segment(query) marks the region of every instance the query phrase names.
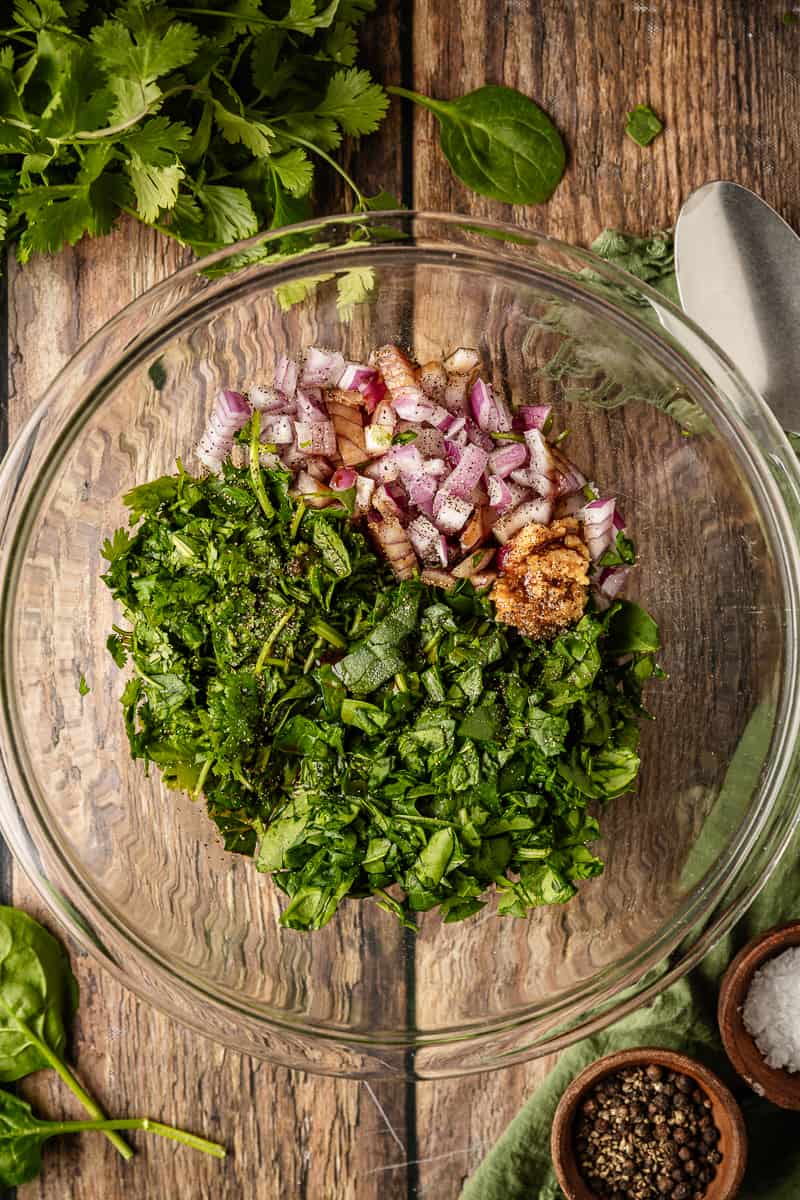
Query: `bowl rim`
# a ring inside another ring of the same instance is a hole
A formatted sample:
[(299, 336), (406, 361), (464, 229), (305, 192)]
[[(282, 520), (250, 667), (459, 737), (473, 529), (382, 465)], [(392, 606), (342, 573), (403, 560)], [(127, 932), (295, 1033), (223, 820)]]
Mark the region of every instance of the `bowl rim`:
[[(571, 1147), (572, 1129), (578, 1105), (590, 1087), (599, 1080), (626, 1067), (655, 1064), (686, 1075), (695, 1080), (710, 1097), (717, 1122), (723, 1113), (731, 1145), (727, 1157), (730, 1163), (727, 1173), (718, 1172), (708, 1194), (709, 1200), (733, 1200), (741, 1185), (747, 1162), (748, 1140), (743, 1116), (739, 1105), (728, 1087), (717, 1074), (700, 1061), (680, 1052), (658, 1047), (645, 1046), (611, 1052), (590, 1064), (572, 1080), (560, 1097), (552, 1122), (550, 1144), (552, 1162), (560, 1186), (568, 1200), (595, 1200), (594, 1195), (580, 1176)], [(719, 1130), (724, 1138), (727, 1131)]]
[[(752, 814), (735, 846), (715, 863), (713, 882), (693, 887), (679, 913), (680, 920), (671, 919), (668, 937), (662, 925), (648, 942), (645, 964), (641, 945), (600, 973), (609, 976), (598, 992), (596, 975), (575, 985), (550, 1004), (529, 1005), (489, 1020), (477, 1019), (431, 1032), (419, 1031), (392, 1038), (355, 1033), (351, 1029), (286, 1018), (285, 1014), (238, 1001), (236, 996), (164, 958), (104, 905), (97, 903), (87, 881), (52, 840), (51, 845), (98, 929), (107, 925), (159, 972), (164, 972), (191, 995), (230, 1013), (233, 1008), (245, 1020), (321, 1040), (346, 1041), (365, 1046), (405, 1046), (442, 1045), (466, 1038), (478, 1041), (572, 1009), (591, 991), (593, 1019), (557, 1031), (512, 1052), (507, 1062), (558, 1049), (604, 1026), (648, 1000), (692, 967), (750, 903), (776, 864), (800, 818), (800, 794), (796, 800), (793, 817), (738, 900), (713, 919), (708, 920), (726, 888), (736, 877), (735, 850), (747, 861), (769, 818), (775, 815), (766, 802), (787, 775), (800, 722), (800, 706), (791, 704), (795, 717), (776, 730), (771, 775), (781, 774), (779, 785), (767, 779), (759, 791), (765, 802)], [(196, 283), (202, 272), (226, 259), (293, 233), (390, 221), (433, 223), (445, 242), (449, 226), (531, 247), (551, 246), (613, 283), (636, 290), (658, 310), (665, 310), (677, 324), (692, 332), (703, 344), (779, 442), (783, 485), (800, 501), (800, 470), (774, 417), (723, 352), (677, 308), (652, 288), (582, 248), (505, 223), (465, 215), (394, 209), (380, 213), (334, 215), (258, 235), (185, 266), (139, 296), (86, 341), (56, 377), (15, 440), (0, 468), (0, 490), (10, 478), (24, 475), (28, 445), (59, 392), (111, 330), (134, 313), (144, 311), (184, 282)], [(784, 564), (784, 583), (789, 578), (787, 618), (795, 636), (786, 638), (787, 661), (797, 666), (797, 624), (800, 589), (800, 567), (793, 526), (775, 478), (742, 415), (720, 410), (717, 414), (758, 479), (772, 495), (771, 517), (781, 516), (785, 534), (776, 541), (790, 561)], [(127, 985), (153, 1003), (153, 996), (137, 984), (87, 929), (79, 914), (72, 915), (57, 907), (28, 830), (2, 816), (9, 805), (3, 805), (0, 815), (13, 852), (51, 910), (86, 948), (96, 955)], [(640, 314), (597, 294), (570, 277), (566, 289), (619, 325), (627, 325), (658, 359), (677, 354), (686, 372), (708, 391), (708, 382), (697, 367), (685, 361), (686, 353), (668, 332), (647, 327)], [(317, 260), (329, 262), (331, 249), (314, 247), (273, 267), (254, 264), (274, 284), (285, 269), (294, 274), (311, 274)], [(667, 963), (657, 979), (649, 980), (649, 971), (694, 931), (694, 945), (674, 964)], [(145, 345), (166, 325), (174, 332), (172, 309), (145, 324)], [(193, 313), (204, 296), (226, 295), (230, 275), (216, 291), (213, 284), (190, 299), (189, 311)], [(356, 259), (377, 254), (389, 244), (362, 243), (346, 251)], [(530, 278), (535, 264), (514, 255), (513, 262)], [(10, 805), (15, 803), (4, 773), (0, 783)], [(473, 247), (463, 246), (464, 255), (477, 259)], [(4, 596), (10, 573), (5, 570), (1, 581)], [(627, 987), (633, 987), (636, 994), (620, 1001)], [(40, 818), (40, 832), (47, 842), (49, 834)], [(94, 378), (106, 378), (109, 372), (99, 371)], [(399, 242), (392, 249), (403, 249), (410, 244)], [(184, 1011), (172, 1011), (186, 1022)], [(498, 251), (497, 242), (491, 247), (494, 258)], [(5, 677), (2, 696), (7, 698)]]

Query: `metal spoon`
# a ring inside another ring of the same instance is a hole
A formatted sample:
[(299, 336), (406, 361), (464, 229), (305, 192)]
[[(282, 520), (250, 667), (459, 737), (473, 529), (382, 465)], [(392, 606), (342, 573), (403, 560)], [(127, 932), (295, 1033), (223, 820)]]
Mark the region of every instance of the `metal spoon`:
[(800, 434), (800, 238), (774, 210), (750, 190), (733, 182), (719, 181), (704, 185), (690, 195), (681, 209), (675, 232), (675, 260), (679, 293), (684, 310), (726, 351), (753, 387), (763, 397), (785, 430)]

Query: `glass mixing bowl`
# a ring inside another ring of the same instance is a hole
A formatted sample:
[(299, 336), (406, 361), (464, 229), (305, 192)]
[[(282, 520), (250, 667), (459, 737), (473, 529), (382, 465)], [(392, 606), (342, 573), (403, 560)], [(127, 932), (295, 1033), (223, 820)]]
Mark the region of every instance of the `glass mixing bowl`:
[[(12, 850), (53, 911), (83, 946), (138, 995), (223, 1043), (291, 1066), (340, 1074), (432, 1076), (483, 1070), (556, 1050), (614, 1020), (688, 970), (745, 908), (785, 846), (798, 816), (798, 466), (775, 420), (722, 354), (660, 296), (582, 251), (507, 227), (447, 215), (383, 214), (318, 222), (260, 239), (181, 271), (137, 300), (90, 340), (53, 384), (7, 457), (0, 476), (2, 672), (0, 823)], [(568, 906), (536, 910), (525, 921), (497, 916), (493, 905), (463, 924), (444, 925), (430, 912), (412, 933), (370, 902), (348, 901), (325, 930), (307, 935), (279, 927), (280, 894), (249, 860), (224, 853), (201, 804), (169, 791), (130, 760), (118, 700), (123, 680), (103, 644), (118, 613), (100, 577), (102, 541), (127, 517), (119, 497), (131, 486), (173, 469), (177, 455), (188, 464), (218, 388), (269, 380), (276, 358), (316, 342), (357, 359), (388, 339), (407, 344), (425, 361), (459, 344), (479, 346), (492, 378), (519, 402), (553, 401), (573, 459), (620, 502), (641, 556), (627, 594), (641, 598), (661, 624), (667, 680), (648, 688), (655, 722), (644, 724), (640, 786), (601, 813), (604, 876), (584, 883)], [(92, 691), (78, 694), (81, 673)]]

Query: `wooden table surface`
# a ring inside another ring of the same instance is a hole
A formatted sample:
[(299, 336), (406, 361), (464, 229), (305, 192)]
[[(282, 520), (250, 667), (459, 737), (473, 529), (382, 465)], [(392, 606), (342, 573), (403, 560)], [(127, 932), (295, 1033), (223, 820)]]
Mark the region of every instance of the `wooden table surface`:
[[(378, 78), (445, 98), (487, 82), (512, 84), (538, 100), (553, 115), (569, 146), (569, 170), (552, 201), (539, 209), (511, 209), (468, 193), (451, 175), (439, 151), (432, 117), (395, 104), (380, 134), (348, 150), (349, 166), (366, 192), (383, 185), (410, 206), (494, 216), (583, 244), (607, 226), (642, 232), (671, 223), (686, 193), (710, 178), (733, 178), (757, 190), (793, 224), (800, 228), (800, 25), (783, 18), (800, 7), (789, 0), (388, 0), (367, 23), (367, 55)], [(64, 1139), (47, 1150), (41, 1179), (17, 1190), (19, 1200), (114, 1200), (123, 1197), (206, 1200), (450, 1200), (551, 1064), (543, 1060), (492, 1074), (415, 1086), (316, 1078), (255, 1061), (204, 1040), (141, 1003), (75, 947), (70, 947), (82, 994), (71, 1052), (81, 1074), (108, 1109), (118, 1115), (149, 1113), (225, 1141), (231, 1153), (223, 1165), (156, 1139), (137, 1142), (138, 1155), (126, 1166), (103, 1138)], [(1, 319), (7, 324), (7, 360), (0, 373), (7, 386), (8, 433), (12, 438), (53, 376), (87, 338), (122, 306), (187, 260), (181, 248), (127, 221), (108, 237), (20, 267), (8, 262)], [(623, 132), (626, 109), (647, 101), (665, 120), (666, 132), (648, 150), (638, 148)], [(0, 897), (43, 917), (43, 908), (23, 874), (5, 857), (0, 863)], [(24, 1089), (48, 1114), (79, 1114), (50, 1072), (26, 1082)], [(335, 211), (345, 203), (332, 178), (323, 176), (318, 196), (319, 211)]]

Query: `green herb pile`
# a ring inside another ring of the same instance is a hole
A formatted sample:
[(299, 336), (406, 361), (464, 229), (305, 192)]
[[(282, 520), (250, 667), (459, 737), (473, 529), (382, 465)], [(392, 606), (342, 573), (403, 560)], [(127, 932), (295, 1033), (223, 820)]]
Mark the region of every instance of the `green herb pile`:
[[(310, 217), (315, 164), (321, 161), (336, 169), (351, 190), (357, 211), (399, 206), (384, 190), (368, 198), (334, 157), (345, 136), (359, 137), (377, 130), (390, 100), (386, 92), (358, 62), (357, 28), (376, 7), (377, 0), (238, 0), (169, 4), (154, 0), (17, 0), (0, 33), (0, 237), (18, 242), (18, 258), (57, 250), (87, 234), (105, 234), (122, 211), (204, 254), (268, 228), (275, 228)], [(550, 196), (563, 174), (565, 158), (562, 140), (550, 119), (531, 101), (509, 87), (483, 87), (455, 101), (434, 101), (405, 91), (399, 93), (434, 110), (441, 123), (443, 149), (456, 174), (471, 188), (511, 203), (536, 203)]]
[(344, 896), (370, 897), (408, 923), (411, 913), (438, 907), (446, 921), (460, 920), (479, 910), (492, 883), (500, 890), (500, 911), (522, 917), (531, 906), (567, 901), (579, 880), (601, 873), (602, 863), (587, 847), (600, 831), (586, 805), (623, 794), (637, 778), (642, 685), (655, 674), (659, 632), (653, 620), (638, 606), (618, 601), (604, 614), (592, 612), (549, 645), (536, 644), (494, 621), (491, 602), (465, 582), (449, 594), (414, 581), (398, 584), (350, 518), (348, 493), (339, 508), (313, 509), (288, 497), (289, 475), (259, 468), (257, 435), (251, 442), (251, 469), (225, 464), (222, 475), (196, 479), (183, 471), (137, 487), (125, 496), (136, 531), (118, 530), (102, 551), (110, 565), (104, 579), (123, 609), (129, 628), (116, 627), (107, 644), (118, 665), (134, 667), (122, 699), (132, 754), (158, 766), (168, 787), (203, 795), (228, 849), (252, 855), (290, 897), (281, 921), (294, 929), (317, 929), (330, 919)]

